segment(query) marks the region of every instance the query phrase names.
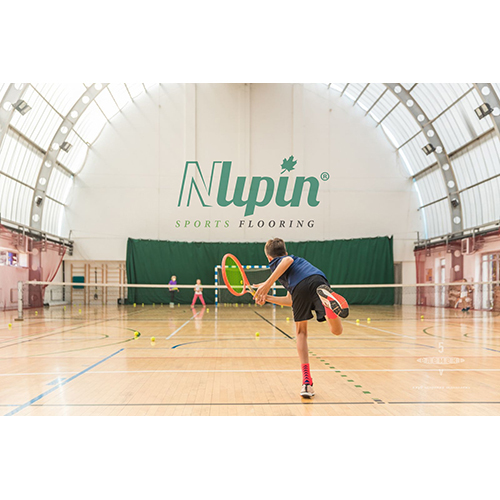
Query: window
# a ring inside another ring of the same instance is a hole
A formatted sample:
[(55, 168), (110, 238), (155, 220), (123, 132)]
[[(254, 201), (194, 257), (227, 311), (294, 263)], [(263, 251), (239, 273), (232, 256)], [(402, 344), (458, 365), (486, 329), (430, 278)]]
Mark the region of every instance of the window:
[[(485, 282), (494, 281), (500, 281), (500, 253), (496, 253), (492, 254), (486, 254), (482, 255), (481, 270), (482, 276), (481, 281)], [(496, 284), (487, 284), (481, 285), (482, 289), (482, 299), (481, 308), (489, 310), (494, 308), (497, 309), (500, 304), (500, 287)]]

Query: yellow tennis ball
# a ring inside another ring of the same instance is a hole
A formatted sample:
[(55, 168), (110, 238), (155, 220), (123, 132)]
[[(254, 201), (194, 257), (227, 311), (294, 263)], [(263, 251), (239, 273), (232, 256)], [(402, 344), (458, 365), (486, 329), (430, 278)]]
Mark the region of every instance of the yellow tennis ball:
[(142, 307), (144, 307), (144, 303), (142, 303)]
[(151, 342), (155, 342), (155, 337), (151, 337)]
[(370, 322), (371, 320), (371, 318), (367, 318), (367, 322)]
[(255, 334), (256, 337), (259, 337), (260, 335), (259, 331), (258, 333), (257, 331)]
[(286, 319), (287, 323), (290, 319), (288, 316)]
[(136, 303), (134, 303), (133, 305), (134, 309), (136, 307)]
[(137, 331), (134, 332), (134, 337), (136, 338), (140, 336), (140, 333)]
[(38, 314), (38, 311), (35, 311), (35, 316), (39, 315)]
[(424, 319), (424, 315), (421, 315), (421, 319)]
[(78, 312), (80, 313), (78, 314), (81, 314), (82, 310), (80, 308)]
[(208, 307), (206, 312), (209, 313), (209, 309)]
[(12, 324), (10, 322), (8, 325), (9, 330), (10, 329), (12, 328)]
[(360, 322), (360, 320), (358, 319), (356, 319), (356, 324), (359, 324)]

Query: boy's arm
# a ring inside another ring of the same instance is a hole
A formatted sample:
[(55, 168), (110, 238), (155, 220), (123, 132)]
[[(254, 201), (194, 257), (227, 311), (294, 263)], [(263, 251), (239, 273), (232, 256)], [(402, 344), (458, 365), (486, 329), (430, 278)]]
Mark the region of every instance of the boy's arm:
[(262, 300), (260, 305), (262, 305), (266, 302), (267, 302), (279, 305), (291, 307), (292, 305), (292, 301), (291, 294), (288, 292), (286, 296), (278, 296), (266, 295), (263, 300)]
[(275, 282), (291, 265), (294, 262), (292, 257), (288, 256), (283, 258), (278, 266), (268, 279), (261, 285), (259, 286), (257, 291), (255, 297), (256, 302), (265, 298), (271, 287)]

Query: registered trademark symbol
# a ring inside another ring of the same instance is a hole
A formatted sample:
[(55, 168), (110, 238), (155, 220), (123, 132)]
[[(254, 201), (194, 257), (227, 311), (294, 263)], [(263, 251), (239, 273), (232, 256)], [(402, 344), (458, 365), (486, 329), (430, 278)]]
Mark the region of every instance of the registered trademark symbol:
[(323, 172), (320, 177), (323, 181), (327, 181), (330, 177), (330, 174), (327, 172)]

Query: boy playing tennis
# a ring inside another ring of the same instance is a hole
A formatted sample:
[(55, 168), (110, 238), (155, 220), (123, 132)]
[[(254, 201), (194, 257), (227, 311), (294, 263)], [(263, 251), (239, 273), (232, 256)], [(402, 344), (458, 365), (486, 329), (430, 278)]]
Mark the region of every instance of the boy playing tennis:
[[(265, 246), (265, 253), (270, 263), (269, 267), (273, 271), (270, 277), (263, 283), (259, 285), (254, 297), (255, 302), (261, 305), (267, 302), (292, 307), (296, 328), (297, 348), (301, 364), (303, 377), (303, 383), (300, 395), (305, 398), (310, 398), (314, 396), (313, 381), (310, 374), (307, 339), (307, 321), (313, 318), (312, 311), (315, 311), (317, 322), (327, 321), (331, 332), (336, 335), (340, 335), (343, 330), (341, 318), (346, 318), (349, 313), (349, 307), (345, 298), (335, 293), (331, 289), (324, 273), (302, 258), (288, 255), (284, 240), (276, 238), (268, 241)], [(285, 297), (276, 297), (267, 294), (277, 279), (282, 284), (288, 292)]]

